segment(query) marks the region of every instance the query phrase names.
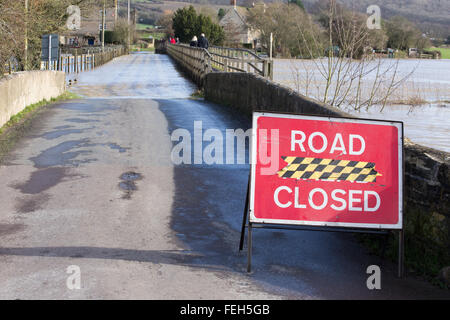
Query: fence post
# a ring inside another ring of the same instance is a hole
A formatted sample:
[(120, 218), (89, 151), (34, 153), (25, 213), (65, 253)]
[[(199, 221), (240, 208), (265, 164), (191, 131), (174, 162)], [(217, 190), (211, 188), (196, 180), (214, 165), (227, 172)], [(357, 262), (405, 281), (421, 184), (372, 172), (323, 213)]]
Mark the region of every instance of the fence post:
[(269, 62), (269, 79), (272, 80), (273, 80), (273, 76), (274, 62), (275, 61), (271, 60)]
[(209, 56), (206, 57), (207, 67), (207, 73), (208, 73), (212, 72), (211, 57)]
[(266, 78), (268, 77), (269, 70), (268, 69), (269, 65), (268, 67), (268, 60), (264, 60), (263, 63), (263, 77)]

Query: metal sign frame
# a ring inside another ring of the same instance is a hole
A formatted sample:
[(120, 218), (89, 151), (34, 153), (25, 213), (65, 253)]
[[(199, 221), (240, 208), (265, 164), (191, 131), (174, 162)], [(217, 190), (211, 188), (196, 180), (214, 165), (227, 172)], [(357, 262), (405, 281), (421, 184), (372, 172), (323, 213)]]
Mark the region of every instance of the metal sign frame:
[[(243, 250), (245, 235), (245, 229), (248, 228), (248, 235), (247, 244), (248, 248), (247, 257), (247, 272), (251, 272), (252, 240), (252, 229), (255, 228), (314, 231), (343, 232), (358, 233), (379, 234), (388, 235), (393, 231), (397, 231), (399, 236), (398, 247), (398, 277), (402, 279), (404, 272), (404, 245), (403, 214), (404, 200), (403, 196), (404, 186), (404, 150), (403, 152), (404, 139), (403, 122), (399, 121), (392, 121), (358, 118), (326, 116), (320, 115), (304, 115), (289, 113), (279, 113), (262, 111), (260, 112), (253, 112), (252, 138), (251, 153), (252, 160), (248, 184), (242, 223), (239, 251)], [(311, 223), (311, 222), (279, 220), (259, 219), (254, 216), (254, 194), (256, 163), (257, 156), (256, 151), (257, 141), (257, 118), (266, 115), (273, 116), (271, 117), (322, 120), (327, 119), (343, 123), (354, 122), (385, 125), (388, 124), (397, 126), (399, 139), (398, 143), (399, 181), (399, 209), (398, 213), (399, 217), (398, 223), (394, 225), (347, 223), (319, 222)]]
[(58, 56), (59, 54), (59, 35), (57, 34), (47, 34), (42, 36), (41, 43), (41, 61), (56, 61), (60, 58)]

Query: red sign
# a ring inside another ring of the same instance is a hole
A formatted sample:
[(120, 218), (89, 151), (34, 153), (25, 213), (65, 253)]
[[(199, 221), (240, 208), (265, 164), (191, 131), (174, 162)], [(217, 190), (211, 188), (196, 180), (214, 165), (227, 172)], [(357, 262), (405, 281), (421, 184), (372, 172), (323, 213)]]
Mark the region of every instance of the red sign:
[(306, 225), (366, 228), (402, 229), (403, 124), (399, 122), (268, 113), (253, 113), (252, 149), (252, 162), (250, 204), (250, 222), (257, 223)]

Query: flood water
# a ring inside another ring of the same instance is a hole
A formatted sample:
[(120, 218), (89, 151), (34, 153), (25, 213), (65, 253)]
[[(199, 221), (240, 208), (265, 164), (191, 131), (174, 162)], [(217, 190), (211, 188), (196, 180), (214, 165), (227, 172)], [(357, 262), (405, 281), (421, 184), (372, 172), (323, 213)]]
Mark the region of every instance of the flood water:
[[(387, 104), (382, 111), (380, 106), (374, 106), (356, 111), (344, 103), (342, 109), (359, 117), (390, 120), (404, 121), (405, 136), (414, 142), (422, 145), (445, 151), (450, 152), (450, 60), (425, 60), (409, 59), (399, 61), (397, 72), (397, 80), (407, 77), (391, 96), (392, 104)], [(289, 87), (315, 99), (319, 99), (323, 96), (325, 81), (319, 70), (320, 65), (309, 60), (289, 59), (275, 59), (274, 70), (274, 81)], [(395, 104), (395, 101), (403, 101), (407, 103), (410, 97), (428, 102), (421, 105)], [(366, 88), (370, 88), (376, 73), (372, 72), (364, 77)], [(386, 69), (393, 63), (391, 59), (386, 59)], [(385, 74), (389, 77), (389, 71)]]

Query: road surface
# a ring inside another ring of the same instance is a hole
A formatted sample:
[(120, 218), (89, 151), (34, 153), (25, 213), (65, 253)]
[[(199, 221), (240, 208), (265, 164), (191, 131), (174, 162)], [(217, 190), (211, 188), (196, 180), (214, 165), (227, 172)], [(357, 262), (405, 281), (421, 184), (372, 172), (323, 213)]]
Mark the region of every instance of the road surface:
[[(194, 121), (202, 121), (203, 129), (248, 129), (250, 122), (228, 108), (189, 98), (195, 86), (181, 76), (167, 56), (142, 53), (120, 57), (94, 71), (80, 74), (71, 90), (81, 95), (82, 99), (57, 103), (40, 114), (34, 121), (30, 129), (7, 156), (0, 169), (0, 299), (307, 299), (364, 298), (385, 299), (408, 298), (449, 298), (449, 293), (412, 277), (401, 280), (395, 278), (395, 265), (368, 254), (351, 235), (319, 232), (259, 230), (254, 231), (253, 272), (246, 274), (246, 254), (237, 251), (249, 169), (249, 165), (174, 165), (170, 156), (174, 143), (170, 136), (175, 129), (183, 128), (193, 132)], [(366, 268), (371, 264), (381, 265), (381, 290), (368, 290)], [(70, 265), (80, 270), (80, 290), (66, 284), (73, 274), (67, 272)]]

